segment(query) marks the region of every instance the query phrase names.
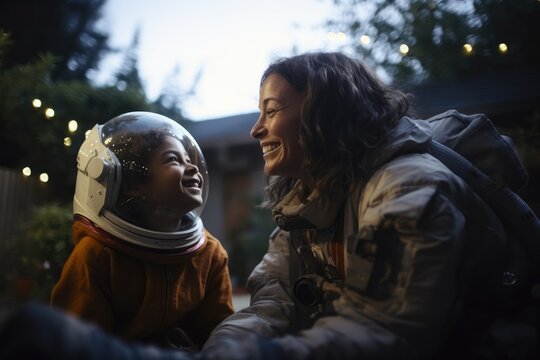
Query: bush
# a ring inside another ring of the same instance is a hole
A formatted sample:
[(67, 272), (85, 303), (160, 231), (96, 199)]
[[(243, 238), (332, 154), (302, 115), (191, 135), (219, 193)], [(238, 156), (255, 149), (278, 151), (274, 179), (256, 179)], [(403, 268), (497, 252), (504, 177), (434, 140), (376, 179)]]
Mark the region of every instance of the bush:
[(27, 300), (31, 298), (47, 302), (51, 291), (59, 277), (64, 263), (72, 249), (71, 233), (72, 219), (72, 212), (69, 207), (56, 204), (47, 204), (33, 209), (27, 219), (21, 222), (15, 234), (7, 242), (2, 257), (2, 266), (5, 267), (4, 271), (5, 281), (14, 296), (19, 300)]

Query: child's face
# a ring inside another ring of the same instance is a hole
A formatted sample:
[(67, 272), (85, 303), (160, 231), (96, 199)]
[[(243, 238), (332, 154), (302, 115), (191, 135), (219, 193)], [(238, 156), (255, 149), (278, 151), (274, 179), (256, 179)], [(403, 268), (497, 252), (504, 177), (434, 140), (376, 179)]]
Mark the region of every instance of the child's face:
[(203, 201), (202, 195), (203, 179), (197, 167), (192, 163), (188, 154), (179, 140), (170, 136), (165, 136), (161, 145), (153, 151), (150, 157), (148, 165), (150, 172), (149, 182), (143, 185), (146, 201), (150, 209), (156, 209), (156, 215), (179, 219), (190, 211), (202, 205)]

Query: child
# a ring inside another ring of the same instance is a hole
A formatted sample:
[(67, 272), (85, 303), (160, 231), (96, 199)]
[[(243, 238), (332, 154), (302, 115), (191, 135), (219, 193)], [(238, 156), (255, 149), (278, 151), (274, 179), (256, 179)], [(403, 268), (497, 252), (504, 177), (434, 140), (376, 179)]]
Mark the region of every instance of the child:
[(205, 202), (208, 189), (207, 173), (203, 157), (196, 142), (186, 130), (171, 119), (150, 112), (132, 112), (115, 117), (102, 126), (95, 125), (80, 148), (77, 159), (78, 172), (74, 200), (73, 236), (75, 248), (64, 266), (60, 279), (52, 291), (51, 304), (97, 324), (109, 332), (128, 340), (153, 343), (162, 346), (191, 348), (196, 349), (202, 346), (215, 326), (233, 312), (232, 303), (232, 290), (227, 265), (227, 253), (217, 240), (206, 231), (199, 216)]

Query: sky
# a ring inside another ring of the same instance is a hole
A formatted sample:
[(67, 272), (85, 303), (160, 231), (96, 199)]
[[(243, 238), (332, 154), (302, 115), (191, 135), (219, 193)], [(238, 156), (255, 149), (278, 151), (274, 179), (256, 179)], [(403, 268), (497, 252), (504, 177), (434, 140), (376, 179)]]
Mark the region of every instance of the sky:
[[(104, 7), (102, 25), (110, 35), (110, 46), (121, 50), (129, 47), (137, 27), (140, 31), (138, 56), (140, 74), (149, 98), (155, 99), (163, 87), (171, 84), (184, 94), (189, 92), (198, 77), (193, 95), (183, 97), (182, 108), (185, 116), (194, 120), (205, 120), (257, 111), (259, 80), (262, 73), (271, 61), (279, 57), (290, 55), (294, 46), (298, 51), (333, 50), (339, 45), (327, 35), (329, 30), (322, 25), (336, 12), (332, 0), (129, 0), (108, 0)], [(121, 64), (123, 57), (119, 55), (112, 55), (103, 60), (100, 72), (94, 77), (97, 83), (106, 84)]]

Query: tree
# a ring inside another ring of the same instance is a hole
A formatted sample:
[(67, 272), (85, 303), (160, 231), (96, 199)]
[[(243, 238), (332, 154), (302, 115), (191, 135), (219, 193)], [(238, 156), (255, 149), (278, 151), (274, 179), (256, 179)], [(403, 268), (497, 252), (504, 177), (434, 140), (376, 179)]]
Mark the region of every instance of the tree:
[(188, 124), (190, 120), (183, 115), (182, 108), (182, 103), (184, 101), (195, 93), (195, 89), (202, 75), (202, 70), (199, 70), (195, 77), (189, 90), (184, 90), (180, 85), (180, 69), (177, 65), (167, 77), (164, 85), (155, 101), (154, 100), (153, 105), (156, 108), (156, 112), (169, 117), (179, 122), (184, 125)]
[[(491, 115), (483, 103), (477, 105), (483, 107), (480, 111), (488, 113), (497, 125), (506, 125), (501, 131), (513, 138), (530, 176), (529, 184), (520, 192), (537, 213), (540, 209), (540, 195), (537, 184), (540, 177), (540, 150), (537, 145), (540, 137), (540, 108), (538, 104), (538, 93), (532, 83), (540, 77), (537, 69), (540, 58), (540, 2), (536, 0), (333, 0), (342, 17), (329, 20), (326, 25), (330, 30), (346, 32), (350, 41), (345, 48), (361, 56), (369, 63), (380, 70), (385, 71), (393, 82), (398, 83), (413, 93), (416, 85), (424, 85), (428, 88), (435, 83), (443, 84), (445, 88), (449, 83), (462, 81), (466, 78), (476, 82), (490, 78), (489, 85), (498, 84), (503, 77), (508, 85), (510, 81), (520, 85), (513, 88), (525, 89), (523, 99), (517, 99), (504, 88), (495, 90), (491, 87), (483, 90), (498, 100), (505, 96), (513, 100), (504, 110), (498, 109), (500, 113), (497, 120)], [(408, 45), (408, 51), (403, 54), (399, 52), (401, 45)]]
[[(35, 173), (47, 172), (50, 178), (49, 184), (58, 199), (68, 199), (73, 195), (75, 175), (76, 154), (85, 137), (85, 132), (97, 123), (102, 123), (122, 113), (137, 110), (153, 111), (154, 107), (147, 99), (144, 93), (128, 88), (121, 90), (114, 85), (97, 87), (81, 81), (52, 81), (49, 75), (55, 60), (49, 56), (44, 56), (31, 63), (11, 67), (7, 69), (2, 67), (0, 58), (0, 140), (0, 166), (22, 169), (27, 166)], [(0, 36), (0, 54), (5, 53), (8, 42), (7, 36)], [(78, 129), (73, 132), (68, 129), (68, 123), (71, 119), (77, 121)], [(54, 109), (54, 116), (46, 115), (46, 109)]]
[(51, 78), (66, 80), (73, 79), (86, 81), (86, 76), (89, 70), (96, 69), (102, 57), (110, 50), (107, 44), (108, 34), (96, 29), (96, 23), (101, 17), (101, 10), (107, 0), (57, 0), (53, 1), (31, 0), (20, 0), (16, 1), (0, 1), (0, 28), (11, 35), (14, 45), (4, 61), (7, 68), (36, 61), (43, 55), (47, 53), (52, 54), (56, 59), (55, 66), (51, 73)]
[[(494, 74), (502, 70), (506, 71), (534, 67), (540, 62), (540, 49), (537, 45), (540, 41), (540, 2), (535, 0), (335, 0), (333, 1), (341, 12), (341, 18), (329, 20), (326, 26), (346, 32), (350, 39), (349, 48), (353, 51), (363, 55), (378, 67), (384, 69), (394, 80), (413, 81), (454, 77), (466, 77), (479, 72), (486, 74)], [(366, 12), (373, 16), (360, 16)]]
[(123, 63), (115, 76), (115, 84), (118, 89), (123, 90), (128, 88), (141, 94), (145, 93), (142, 80), (139, 73), (138, 62), (138, 53), (140, 34), (140, 29), (137, 29), (134, 34), (132, 41), (128, 48), (126, 49)]
[[(69, 199), (73, 193), (76, 172), (75, 167), (77, 151), (85, 137), (85, 132), (97, 123), (103, 123), (119, 114), (136, 110), (161, 112), (178, 121), (183, 121), (179, 98), (166, 103), (166, 92), (155, 102), (148, 101), (139, 73), (137, 56), (139, 33), (135, 33), (132, 44), (126, 49), (124, 62), (110, 85), (94, 86), (85, 78), (88, 71), (97, 67), (100, 59), (109, 49), (106, 43), (109, 36), (95, 29), (105, 0), (58, 0), (52, 1), (22, 0), (17, 2), (1, 2), (0, 7), (0, 97), (0, 166), (20, 169), (29, 166), (34, 174), (47, 173), (50, 179), (48, 186), (58, 199)], [(75, 132), (68, 130), (68, 123), (73, 119), (79, 124)], [(44, 113), (54, 110), (54, 115)]]
[(32, 63), (13, 67), (9, 70), (4, 70), (3, 62), (4, 54), (7, 52), (11, 42), (8, 35), (4, 33), (0, 37), (0, 73), (0, 92), (2, 95), (0, 98), (0, 166), (13, 167), (19, 166), (19, 159), (26, 151), (20, 140), (25, 139), (32, 134), (34, 129), (31, 125), (31, 121), (36, 115), (34, 110), (31, 105), (33, 92), (37, 84), (45, 84), (48, 80), (48, 75), (53, 65), (53, 59), (50, 57), (43, 57)]
[[(17, 232), (3, 241), (0, 257), (0, 295), (7, 288), (13, 288), (16, 300), (23, 301), (33, 298), (40, 301), (48, 302), (52, 288), (58, 280), (63, 265), (70, 253), (73, 246), (71, 235), (73, 216), (71, 207), (51, 203), (46, 205), (33, 208), (26, 217), (20, 220)], [(22, 284), (26, 285), (21, 289)]]

